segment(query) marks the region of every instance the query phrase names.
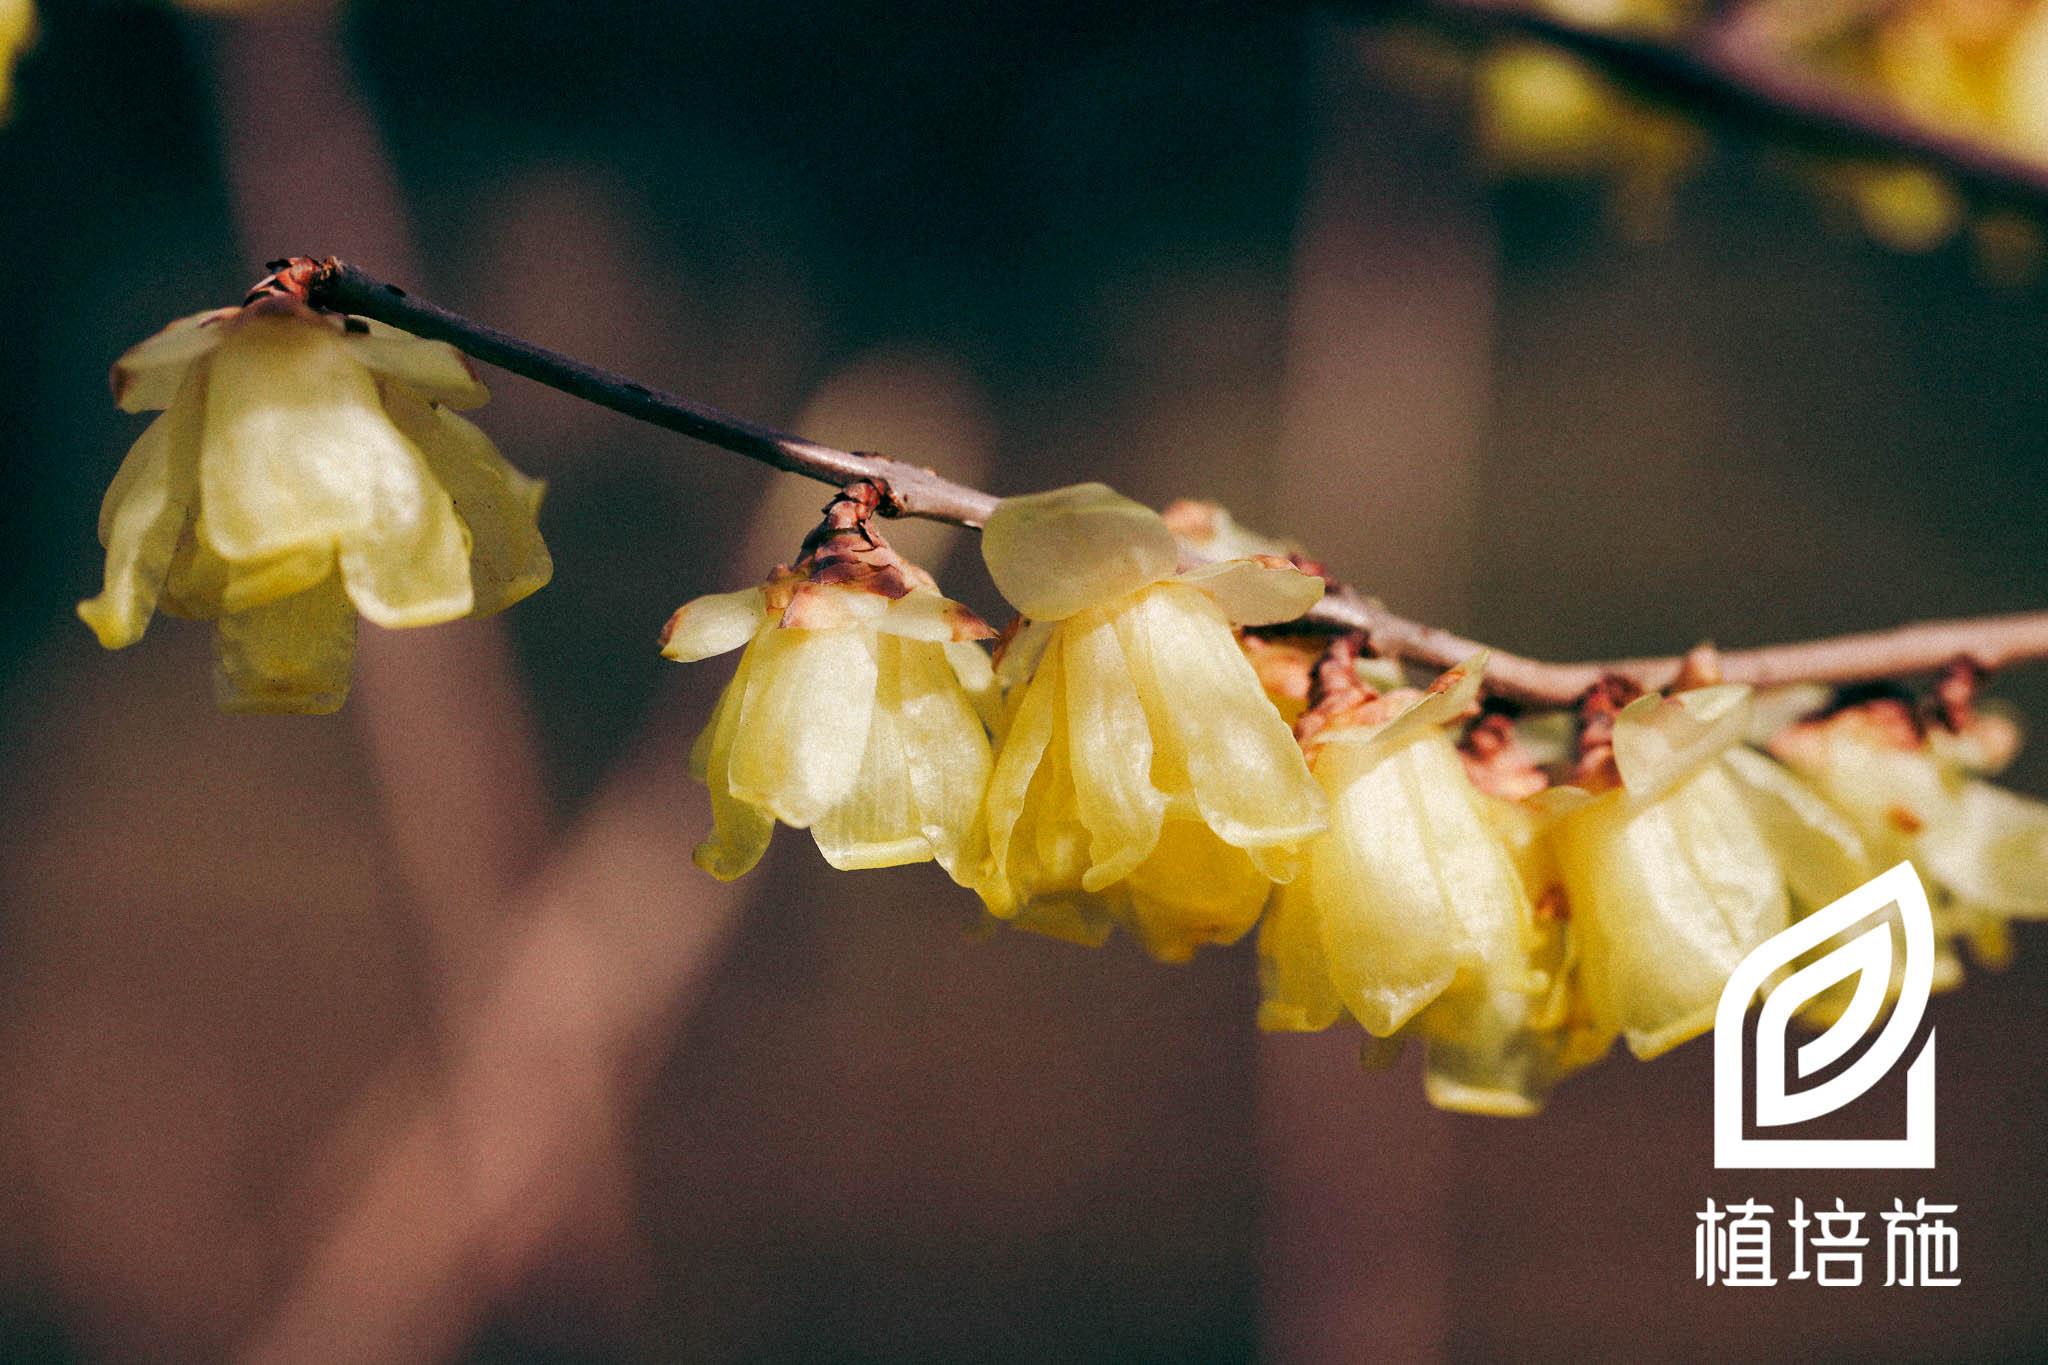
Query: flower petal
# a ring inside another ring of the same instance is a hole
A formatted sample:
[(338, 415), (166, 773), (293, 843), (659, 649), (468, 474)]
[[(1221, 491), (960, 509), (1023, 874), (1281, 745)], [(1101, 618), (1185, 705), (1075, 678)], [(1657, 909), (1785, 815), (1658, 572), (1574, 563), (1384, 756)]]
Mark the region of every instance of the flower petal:
[(346, 332), (342, 340), (355, 360), (385, 378), (400, 383), (423, 400), (461, 410), (476, 408), (488, 400), (490, 392), (477, 376), (467, 356), (449, 343), (422, 339), (394, 327), (368, 319), (354, 319), (368, 330)]
[(1199, 820), (1166, 820), (1153, 852), (1118, 887), (1128, 901), (1128, 917), (1142, 944), (1153, 957), (1164, 962), (1187, 962), (1200, 946), (1235, 943), (1253, 926), (1273, 891), (1273, 885), (1245, 852), (1225, 843)]
[(227, 307), (180, 318), (125, 352), (113, 367), (110, 378), (116, 405), (124, 412), (135, 413), (168, 408), (192, 368), (219, 345), (229, 329), (223, 323), (241, 311)]
[(1784, 767), (1749, 748), (1739, 745), (1729, 748), (1722, 760), (1736, 779), (1793, 892), (1810, 908), (1825, 906), (1862, 884), (1878, 871), (1870, 859), (1860, 836), (1842, 815)]
[(1151, 782), (1153, 743), (1148, 722), (1112, 616), (1092, 609), (1061, 624), (1065, 680), (1068, 751), (1079, 818), (1089, 832), (1091, 865), (1083, 880), (1083, 889), (1096, 892), (1130, 874), (1153, 850), (1159, 838), (1167, 799)]
[(1265, 694), (1218, 607), (1199, 591), (1177, 584), (1163, 584), (1143, 594), (1118, 617), (1134, 674), (1173, 727), (1200, 815), (1222, 839), (1241, 848), (1256, 849), (1301, 841), (1325, 827), (1324, 801), (1289, 730)]
[(808, 828), (848, 795), (858, 778), (876, 697), (877, 669), (872, 633), (858, 626), (824, 630), (769, 630), (749, 648), (754, 673), (746, 689), (731, 757), (730, 778), (734, 797), (763, 809), (794, 828)]
[(1013, 849), (1013, 838), (1031, 829), (1024, 818), (1028, 801), (1046, 762), (1065, 703), (1060, 641), (1055, 637), (1048, 645), (1017, 706), (991, 770), (984, 806), (991, 862), (991, 878), (980, 891), (991, 913), (1004, 918), (1015, 914), (1029, 889), (1021, 876), (1022, 864), (1030, 859), (1029, 850)]
[(1056, 621), (1092, 605), (1108, 603), (1173, 575), (1178, 552), (1174, 537), (1156, 513), (1096, 482), (1002, 500), (988, 521), (982, 539), (982, 553), (997, 587), (1020, 613), (1035, 620)]
[(884, 654), (893, 647), (901, 656), (894, 700), (898, 710), (898, 730), (920, 828), (937, 861), (960, 885), (973, 886), (983, 874), (988, 848), (981, 813), (993, 763), (986, 731), (948, 656), (949, 649), (966, 648), (987, 659), (975, 645), (941, 646), (885, 639), (879, 643)]
[[(693, 850), (693, 862), (721, 881), (735, 880), (756, 866), (769, 844), (774, 822), (768, 814), (734, 797), (729, 782), (730, 757), (739, 731), (743, 702), (753, 677), (757, 650), (751, 647), (742, 657), (735, 675), (722, 693), (710, 723), (698, 742), (703, 745), (703, 779), (708, 790), (713, 823), (712, 832)], [(693, 745), (692, 766), (697, 763), (697, 745)]]
[(1318, 912), (1305, 878), (1279, 888), (1259, 927), (1258, 948), (1261, 999), (1257, 1015), (1258, 1028), (1273, 1032), (1312, 1032), (1327, 1028), (1338, 1020), (1344, 1008), (1331, 982), (1322, 944)]
[(1921, 845), (1924, 862), (1933, 877), (1966, 903), (2009, 916), (2048, 917), (2048, 806), (1981, 780), (1965, 781), (1951, 818), (1926, 834)]
[(1749, 687), (1737, 684), (1726, 684), (1686, 691), (1663, 699), (1651, 694), (1629, 704), (1614, 718), (1613, 751), (1618, 771), (1632, 801), (1651, 801), (1741, 741), (1749, 725)]
[(316, 587), (288, 598), (221, 617), (216, 626), (215, 696), (221, 709), (230, 712), (328, 714), (340, 708), (348, 694), (355, 645), (356, 615), (335, 577)]
[(851, 790), (810, 827), (817, 846), (829, 865), (841, 870), (879, 868), (932, 860), (933, 850), (925, 838), (916, 807), (897, 713), (896, 678), (899, 661), (890, 657), (894, 641), (884, 641), (878, 651), (878, 686), (866, 741)]
[(198, 416), (197, 393), (188, 393), (188, 399), (152, 422), (128, 453), (107, 492), (100, 517), (101, 539), (107, 550), (102, 593), (78, 604), (77, 612), (107, 649), (121, 648), (139, 641), (153, 615), (181, 537), (189, 523), (197, 486)]
[(267, 604), (308, 590), (332, 575), (336, 564), (332, 546), (322, 543), (295, 548), (266, 559), (236, 562), (224, 559), (211, 547), (203, 515), (194, 523), (191, 533), (180, 540), (164, 586), (162, 608), (173, 615), (209, 619)]
[(334, 331), (293, 317), (245, 318), (226, 338), (210, 362), (200, 472), (201, 498), (214, 548), (230, 560), (263, 559), (312, 542), (327, 542), (368, 531), (380, 514), (380, 500), (421, 481), (420, 456), (386, 416), (369, 373), (348, 354)]
[(770, 619), (761, 588), (746, 589), (698, 597), (678, 608), (663, 628), (661, 654), (668, 659), (684, 662), (693, 662), (722, 654), (747, 644)]
[(546, 585), (552, 575), (552, 559), (536, 522), (545, 487), (544, 481), (529, 477), (510, 465), (482, 429), (454, 413), (422, 402), (403, 385), (386, 383), (379, 386), (387, 414), (420, 451), (432, 476), (449, 496), (470, 537), (470, 578), (474, 599), (471, 615), (488, 615), (512, 605)]
[(447, 492), (431, 476), (423, 458), (401, 437), (407, 459), (381, 459), (363, 471), (372, 509), (368, 526), (338, 539), (337, 563), (349, 596), (366, 619), (390, 629), (432, 625), (469, 615), (475, 601), (470, 575), (471, 539)]
[(963, 605), (927, 588), (915, 588), (905, 596), (889, 602), (875, 627), (880, 631), (910, 639), (937, 643), (968, 642), (990, 638), (995, 633), (978, 615)]
[(1200, 566), (1178, 575), (1172, 580), (1200, 589), (1215, 601), (1232, 624), (1253, 626), (1277, 624), (1300, 618), (1323, 597), (1326, 585), (1322, 578), (1285, 563), (1263, 563), (1250, 559), (1235, 559)]

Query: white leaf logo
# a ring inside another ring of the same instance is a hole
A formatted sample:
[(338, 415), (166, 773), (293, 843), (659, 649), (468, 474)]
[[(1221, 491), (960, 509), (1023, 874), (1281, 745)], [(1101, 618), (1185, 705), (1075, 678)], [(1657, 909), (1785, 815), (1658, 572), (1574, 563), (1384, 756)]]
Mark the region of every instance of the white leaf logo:
[(1797, 1077), (1812, 1076), (1848, 1055), (1878, 1020), (1892, 979), (1893, 938), (1889, 922), (1881, 917), (1766, 991), (1756, 1025), (1754, 1103), (1755, 1127), (1765, 1130), (1803, 1123), (1837, 1111), (1866, 1093), (1899, 1064), (1920, 1028), (1931, 992), (1935, 955), (1932, 916), (1926, 892), (1910, 862), (1903, 862), (1760, 944), (1735, 968), (1719, 1000), (1715, 1028), (1715, 1127), (1717, 1168), (1934, 1168), (1934, 1039), (1932, 1029), (1907, 1070), (1907, 1121), (1904, 1139), (1751, 1138), (1744, 1135), (1744, 1102), (1753, 1096), (1745, 1074), (1743, 1020), (1749, 1004), (1774, 974), (1831, 940), (1845, 936), (1895, 903), (1903, 930), (1904, 956), (1899, 995), (1891, 1013), (1862, 1055), (1827, 1079), (1795, 1092), (1786, 1087), (1786, 1033), (1795, 1012), (1819, 993), (1855, 975), (1858, 980), (1846, 1009), (1826, 1031), (1795, 1049)]

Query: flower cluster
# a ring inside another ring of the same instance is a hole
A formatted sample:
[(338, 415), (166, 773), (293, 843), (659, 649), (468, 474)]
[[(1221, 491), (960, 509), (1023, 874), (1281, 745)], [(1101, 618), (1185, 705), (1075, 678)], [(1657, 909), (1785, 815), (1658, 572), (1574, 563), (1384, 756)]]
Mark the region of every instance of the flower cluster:
[[(1175, 962), (1258, 929), (1264, 1029), (1315, 1032), (1349, 1019), (1374, 1038), (1420, 1042), (1429, 1097), (1444, 1107), (1496, 1114), (1534, 1113), (1556, 1082), (1624, 1044), (1649, 1059), (1709, 1029), (1726, 978), (1756, 944), (1906, 856), (1934, 883), (1953, 979), (1961, 939), (1995, 962), (2006, 919), (2048, 913), (2048, 809), (1982, 781), (2018, 743), (2010, 720), (1973, 707), (1974, 677), (1958, 670), (1924, 714), (1900, 699), (1767, 694), (1715, 682), (1708, 652), (1667, 697), (1609, 678), (1582, 699), (1575, 735), (1482, 707), (1483, 654), (1417, 690), (1358, 643), (1242, 634), (1299, 619), (1323, 592), (1313, 566), (1205, 511), (1178, 507), (1166, 519), (1094, 483), (1004, 501), (988, 522), (982, 548), (995, 585), (1020, 613), (989, 660), (976, 643), (988, 629), (892, 551), (871, 524), (880, 496), (858, 485), (835, 500), (798, 561), (755, 589), (693, 600), (670, 620), (664, 652), (687, 660), (746, 646), (739, 667), (696, 746), (695, 769), (712, 794), (714, 832), (696, 856), (716, 876), (735, 877), (756, 864), (776, 821), (809, 830), (832, 865), (854, 869), (935, 860), (1002, 922), (1095, 946), (1120, 925), (1157, 958)], [(1818, 1022), (1840, 1003), (1823, 995), (1810, 1010)]]
[(105, 495), (98, 530), (107, 558), (104, 590), (77, 609), (105, 647), (116, 650), (139, 641), (156, 610), (216, 621), (218, 703), (229, 711), (325, 713), (340, 707), (350, 687), (357, 613), (381, 627), (412, 627), (496, 612), (546, 584), (552, 565), (535, 520), (543, 485), (513, 469), (480, 430), (452, 410), (478, 407), (489, 396), (459, 351), (377, 324), (315, 312), (286, 291), (261, 288), (246, 305), (183, 318), (125, 353), (112, 372), (115, 400), (125, 412), (162, 411), (133, 446)]

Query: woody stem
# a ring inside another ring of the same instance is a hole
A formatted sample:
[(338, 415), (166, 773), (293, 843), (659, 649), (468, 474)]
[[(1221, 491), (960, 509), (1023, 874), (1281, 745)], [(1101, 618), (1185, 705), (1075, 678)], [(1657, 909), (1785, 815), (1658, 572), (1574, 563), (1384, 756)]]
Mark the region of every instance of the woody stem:
[[(340, 261), (299, 257), (280, 263), (262, 286), (299, 294), (316, 307), (379, 321), (422, 337), (445, 341), (472, 356), (575, 396), (787, 471), (837, 486), (871, 479), (884, 494), (883, 512), (980, 528), (1000, 500), (991, 494), (947, 480), (931, 469), (882, 456), (823, 445), (639, 383), (452, 312)], [(1723, 679), (1763, 686), (1799, 682), (1845, 683), (1933, 672), (1962, 657), (1987, 670), (2048, 657), (2048, 611), (1922, 623), (1888, 630), (1730, 652), (1718, 656)], [(1304, 630), (1362, 632), (1376, 654), (1436, 669), (1452, 668), (1488, 646), (1404, 617), (1338, 583), (1331, 590), (1299, 623)], [(1665, 656), (1600, 662), (1552, 663), (1492, 650), (1485, 685), (1495, 695), (1533, 705), (1570, 705), (1605, 673), (1618, 673), (1648, 689), (1666, 688), (1680, 675), (1681, 657)]]

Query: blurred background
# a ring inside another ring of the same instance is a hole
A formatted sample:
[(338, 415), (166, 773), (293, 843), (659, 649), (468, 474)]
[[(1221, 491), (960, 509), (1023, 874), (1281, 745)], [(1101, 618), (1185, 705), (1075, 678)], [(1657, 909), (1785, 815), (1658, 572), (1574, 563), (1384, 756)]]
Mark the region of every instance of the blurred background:
[[(1292, 537), (1392, 606), (1521, 651), (1564, 659), (1739, 644), (2048, 603), (2048, 320), (2040, 278), (1993, 282), (1962, 238), (1906, 255), (1876, 244), (1775, 154), (1707, 145), (1648, 218), (1599, 176), (1522, 181), (1490, 164), (1436, 58), (1358, 19), (1290, 7), (360, 0), (203, 15), (158, 4), (49, 0), (0, 143), (0, 536), (7, 546), (0, 707), (0, 1358), (29, 1361), (1189, 1360), (2037, 1358), (2048, 1352), (2048, 933), (2023, 926), (2016, 965), (1939, 999), (1941, 1164), (1933, 1173), (1715, 1173), (1709, 1043), (1588, 1072), (1530, 1121), (1431, 1112), (1412, 1065), (1362, 1072), (1353, 1034), (1259, 1039), (1248, 949), (1161, 968), (1122, 939), (1095, 953), (1017, 933), (977, 939), (969, 899), (932, 866), (839, 876), (785, 830), (756, 875), (724, 888), (688, 863), (709, 815), (683, 756), (728, 667), (664, 664), (654, 633), (683, 599), (747, 583), (794, 550), (826, 493), (497, 373), (482, 421), (516, 465), (547, 478), (554, 584), (499, 621), (364, 638), (355, 699), (335, 718), (220, 718), (211, 709), (205, 627), (161, 619), (141, 647), (105, 655), (71, 613), (98, 586), (97, 501), (141, 422), (112, 410), (103, 376), (119, 352), (172, 317), (235, 301), (273, 255), (338, 253), (480, 319), (738, 412), (1014, 493), (1097, 476), (1148, 502), (1202, 495)], [(1959, 1205), (1960, 1289), (1711, 1289), (1692, 1280), (1693, 1215), (1708, 1197), (1877, 1207), (1921, 1196)], [(907, 525), (900, 538), (959, 597), (996, 610), (971, 537)], [(1993, 687), (2048, 726), (2048, 668)], [(2048, 743), (2005, 780), (2048, 796)]]

